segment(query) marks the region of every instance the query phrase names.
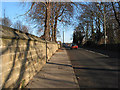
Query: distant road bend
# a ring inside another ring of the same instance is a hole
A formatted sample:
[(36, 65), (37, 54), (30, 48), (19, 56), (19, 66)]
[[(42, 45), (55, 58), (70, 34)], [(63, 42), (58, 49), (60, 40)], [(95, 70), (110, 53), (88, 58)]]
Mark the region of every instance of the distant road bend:
[(95, 53), (90, 51), (84, 50), (86, 49), (79, 48), (78, 50), (74, 50), (66, 49), (67, 51), (67, 53), (70, 59), (76, 76), (79, 84), (80, 88), (118, 88), (119, 85), (118, 81), (118, 77), (120, 73), (120, 71), (118, 67), (119, 65), (118, 66), (119, 62), (118, 64), (119, 59), (117, 58), (110, 57), (97, 53)]

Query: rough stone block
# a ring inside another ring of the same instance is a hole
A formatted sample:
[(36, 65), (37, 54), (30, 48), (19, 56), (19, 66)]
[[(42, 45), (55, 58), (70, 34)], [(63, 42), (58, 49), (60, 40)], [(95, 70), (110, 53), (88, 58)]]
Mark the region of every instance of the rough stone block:
[[(25, 84), (27, 84), (32, 77), (41, 69), (46, 62), (46, 45), (45, 41), (42, 40), (38, 37), (31, 35), (27, 35), (16, 30), (16, 31), (10, 28), (4, 28), (2, 42), (2, 44), (0, 48), (2, 51), (2, 56), (1, 54), (2, 62), (2, 85), (4, 85), (6, 87), (17, 87), (18, 84), (22, 85), (21, 84), (22, 81), (25, 80)], [(58, 45), (56, 43), (47, 41), (47, 52), (48, 60), (51, 57), (54, 52), (58, 49)], [(13, 38), (15, 39), (12, 39)]]

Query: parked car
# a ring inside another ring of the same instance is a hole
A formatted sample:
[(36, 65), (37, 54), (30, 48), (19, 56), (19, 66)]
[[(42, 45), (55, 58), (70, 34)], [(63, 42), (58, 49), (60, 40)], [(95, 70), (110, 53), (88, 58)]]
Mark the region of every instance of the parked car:
[(74, 49), (78, 49), (78, 45), (74, 44), (71, 44), (71, 47), (69, 48)]

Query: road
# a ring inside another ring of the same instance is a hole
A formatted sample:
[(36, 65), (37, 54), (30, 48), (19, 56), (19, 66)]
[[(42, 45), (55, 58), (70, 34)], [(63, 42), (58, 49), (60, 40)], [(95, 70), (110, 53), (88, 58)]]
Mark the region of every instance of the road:
[(99, 53), (88, 51), (84, 49), (80, 48), (81, 49), (75, 50), (66, 49), (67, 51), (67, 53), (71, 61), (75, 74), (79, 84), (80, 88), (118, 88), (118, 83), (119, 85), (118, 81), (119, 77), (118, 76), (120, 72), (120, 70), (117, 69), (119, 69), (118, 66), (119, 62), (118, 64), (118, 60), (120, 59), (111, 57), (104, 55), (103, 55)]

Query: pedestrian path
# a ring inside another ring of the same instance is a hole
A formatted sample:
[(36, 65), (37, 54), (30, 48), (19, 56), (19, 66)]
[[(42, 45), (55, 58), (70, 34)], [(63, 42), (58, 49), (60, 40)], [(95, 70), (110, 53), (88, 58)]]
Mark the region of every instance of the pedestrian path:
[(38, 74), (36, 74), (26, 87), (29, 88), (79, 88), (79, 86), (77, 80), (75, 76), (74, 71), (72, 67), (71, 62), (68, 57), (67, 54), (66, 50), (65, 49), (61, 49), (57, 51), (46, 64), (41, 70)]

